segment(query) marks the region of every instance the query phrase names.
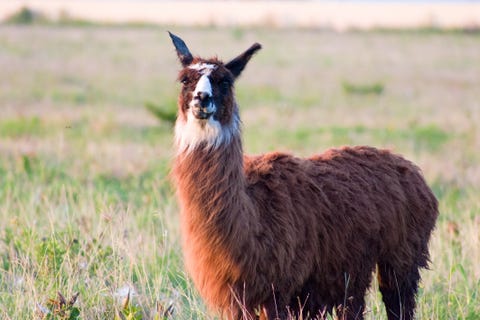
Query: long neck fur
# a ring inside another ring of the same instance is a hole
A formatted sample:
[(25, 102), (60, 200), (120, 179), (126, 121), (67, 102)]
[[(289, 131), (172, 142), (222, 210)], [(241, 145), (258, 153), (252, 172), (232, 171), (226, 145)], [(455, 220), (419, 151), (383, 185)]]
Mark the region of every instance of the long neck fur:
[(217, 303), (223, 299), (223, 308), (227, 307), (232, 304), (229, 285), (237, 283), (242, 275), (242, 266), (249, 262), (244, 250), (254, 238), (253, 234), (256, 223), (256, 214), (246, 192), (246, 180), (243, 167), (243, 153), (240, 132), (236, 132), (229, 141), (214, 147), (207, 147), (200, 145), (192, 151), (187, 150), (177, 155), (173, 171), (177, 186), (177, 191), (181, 208), (182, 227), (186, 265), (193, 277), (201, 293), (207, 300), (211, 300)]

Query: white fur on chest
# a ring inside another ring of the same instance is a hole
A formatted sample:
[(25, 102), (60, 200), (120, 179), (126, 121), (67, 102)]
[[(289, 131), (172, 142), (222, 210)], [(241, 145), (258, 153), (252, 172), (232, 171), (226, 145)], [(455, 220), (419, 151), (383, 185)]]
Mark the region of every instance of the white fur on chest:
[(234, 135), (240, 135), (239, 128), (239, 122), (240, 122), (238, 114), (235, 113), (231, 123), (227, 125), (223, 125), (212, 117), (206, 120), (202, 120), (196, 119), (192, 113), (188, 111), (187, 116), (187, 121), (177, 120), (175, 127), (175, 139), (178, 153), (185, 152), (189, 153), (204, 143), (205, 148), (216, 148), (225, 143), (230, 143)]

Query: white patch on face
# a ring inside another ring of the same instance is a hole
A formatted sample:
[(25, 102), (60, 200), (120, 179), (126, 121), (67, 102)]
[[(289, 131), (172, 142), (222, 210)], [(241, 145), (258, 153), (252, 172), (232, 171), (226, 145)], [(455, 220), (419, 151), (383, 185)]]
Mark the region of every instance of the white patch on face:
[(212, 64), (205, 63), (201, 62), (202, 63), (197, 63), (193, 65), (188, 66), (189, 69), (193, 69), (199, 71), (203, 76), (203, 74), (210, 75), (212, 71), (216, 69), (216, 65)]
[[(214, 70), (218, 67), (214, 64), (202, 63), (197, 63), (187, 68), (197, 70), (201, 75), (201, 76), (192, 94), (192, 98), (196, 97), (199, 92), (203, 92), (207, 93), (210, 97), (213, 95), (213, 91), (209, 77), (213, 70)], [(216, 107), (212, 100), (212, 102), (206, 108), (205, 112), (212, 113), (216, 111)], [(194, 107), (194, 103), (193, 99), (189, 102), (190, 108)]]
[(212, 88), (210, 80), (207, 75), (203, 74), (198, 81), (194, 91), (193, 97), (195, 97), (196, 96), (198, 92), (204, 92), (208, 94), (210, 96), (212, 96)]
[[(194, 107), (195, 103), (194, 99), (200, 91), (208, 94), (209, 97), (212, 97), (213, 93), (212, 92), (212, 87), (209, 79), (207, 75), (203, 74), (205, 75), (202, 75), (198, 82), (192, 95), (193, 99), (190, 101), (189, 106), (190, 104), (190, 109)], [(216, 111), (216, 107), (212, 99), (210, 103), (208, 106), (207, 105), (205, 112), (210, 113), (212, 113)]]

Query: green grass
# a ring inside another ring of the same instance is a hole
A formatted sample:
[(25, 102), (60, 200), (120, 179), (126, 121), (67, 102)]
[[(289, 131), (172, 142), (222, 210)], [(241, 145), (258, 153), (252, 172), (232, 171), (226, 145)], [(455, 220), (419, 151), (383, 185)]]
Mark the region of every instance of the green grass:
[[(166, 32), (159, 27), (66, 26), (0, 26), (0, 250), (0, 319), (28, 319), (41, 316), (48, 307), (51, 319), (112, 319), (126, 317), (133, 319), (159, 319), (173, 311), (172, 319), (212, 319), (183, 269), (177, 202), (168, 176), (172, 159), (172, 127), (170, 121), (161, 121), (145, 108), (145, 100), (167, 110), (175, 101), (180, 86), (174, 82), (179, 65)], [(431, 270), (425, 271), (418, 299), (418, 319), (476, 319), (480, 317), (480, 176), (479, 113), (480, 61), (478, 57), (478, 36), (473, 34), (409, 32), (335, 33), (303, 30), (243, 29), (220, 30), (208, 29), (177, 29), (195, 53), (232, 58), (256, 40), (265, 48), (252, 60), (236, 87), (242, 116), (245, 148), (249, 154), (280, 150), (305, 156), (347, 144), (362, 144), (391, 149), (404, 155), (419, 165), (440, 201), (441, 214), (431, 243), (432, 261)], [(373, 286), (368, 298), (367, 319), (385, 319), (379, 291)], [(344, 83), (360, 85), (372, 83), (381, 78), (382, 94), (353, 94), (344, 88)], [(58, 291), (67, 300), (79, 293), (74, 304), (62, 303)]]
[(371, 84), (354, 84), (347, 81), (343, 81), (342, 84), (344, 91), (349, 94), (357, 94), (364, 95), (373, 94), (378, 95), (382, 94), (384, 90), (384, 86), (383, 84), (378, 82)]
[[(256, 136), (264, 136), (258, 143), (258, 149), (262, 147), (264, 141), (275, 141), (275, 139), (281, 139), (283, 145), (293, 150), (297, 149), (300, 150), (306, 146), (314, 145), (316, 141), (321, 140), (326, 141), (328, 145), (337, 146), (362, 144), (362, 141), (373, 141), (369, 144), (391, 148), (397, 148), (400, 146), (411, 147), (416, 151), (430, 153), (440, 151), (452, 137), (449, 133), (434, 125), (419, 126), (403, 128), (381, 127), (369, 128), (362, 125), (343, 127), (345, 126), (316, 127), (312, 128), (300, 127), (290, 130), (278, 129), (266, 132), (260, 127), (256, 128)], [(276, 148), (273, 143), (271, 149)]]
[(35, 117), (23, 118), (17, 118), (0, 120), (0, 136), (6, 137), (17, 138), (24, 136), (43, 136), (48, 130), (46, 125), (39, 117)]

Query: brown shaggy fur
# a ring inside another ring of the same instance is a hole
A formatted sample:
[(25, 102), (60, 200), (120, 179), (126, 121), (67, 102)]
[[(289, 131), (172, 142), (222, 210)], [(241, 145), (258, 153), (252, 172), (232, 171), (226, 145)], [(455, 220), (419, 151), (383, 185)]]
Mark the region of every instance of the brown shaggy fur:
[[(252, 157), (244, 156), (239, 131), (231, 140), (215, 148), (200, 145), (191, 152), (179, 151), (173, 169), (181, 211), (183, 244), (186, 266), (205, 302), (228, 319), (253, 318), (259, 312), (262, 319), (286, 319), (290, 316), (319, 317), (336, 310), (337, 316), (344, 319), (362, 319), (365, 306), (364, 297), (371, 282), (373, 270), (378, 269), (379, 284), (389, 319), (413, 319), (420, 269), (428, 266), (428, 242), (438, 214), (437, 201), (416, 166), (400, 156), (370, 147), (348, 147), (330, 150), (305, 160), (281, 152)], [(236, 109), (233, 91), (228, 93), (231, 102), (225, 106), (232, 114)], [(179, 110), (179, 120), (185, 112), (181, 96)]]

